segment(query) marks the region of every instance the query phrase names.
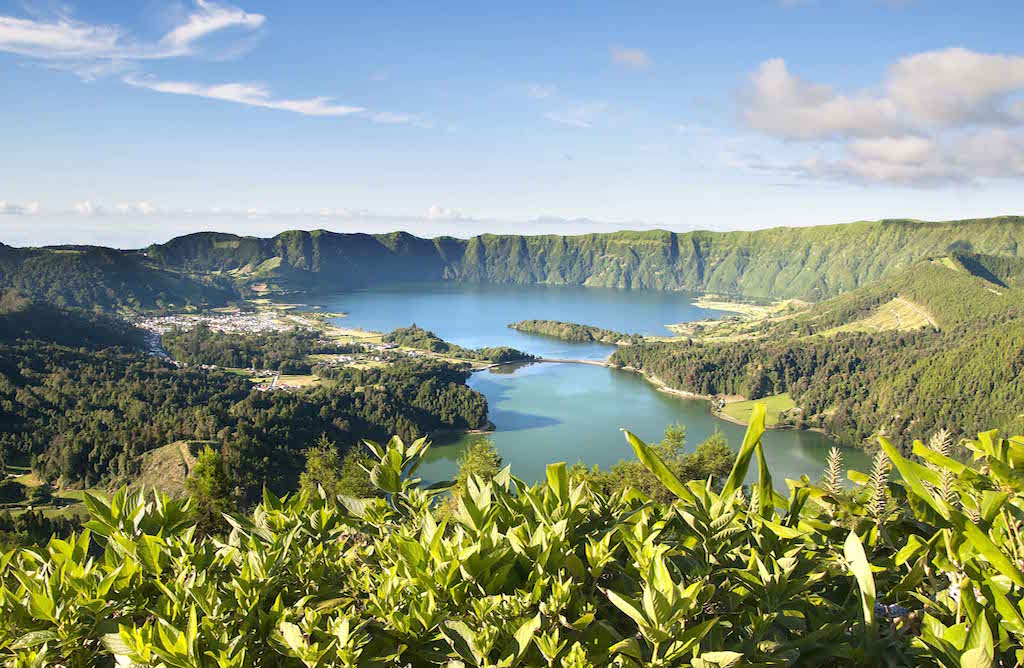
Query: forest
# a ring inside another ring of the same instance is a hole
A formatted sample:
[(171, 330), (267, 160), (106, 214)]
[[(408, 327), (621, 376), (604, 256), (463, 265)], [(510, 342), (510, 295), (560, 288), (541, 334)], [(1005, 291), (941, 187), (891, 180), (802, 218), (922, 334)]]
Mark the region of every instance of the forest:
[(62, 307), (96, 308), (112, 311), (161, 311), (167, 309), (198, 308), (222, 306), (237, 298), (238, 291), (233, 284), (221, 277), (206, 275), (193, 275), (153, 264), (143, 254), (99, 247), (14, 248), (0, 243), (0, 291), (15, 289), (28, 298)]
[[(277, 491), (293, 489), (304, 461), (303, 451), (323, 434), (346, 449), (364, 438), (382, 438), (395, 433), (411, 440), (438, 429), (477, 429), (487, 425), (487, 399), (466, 386), (467, 371), (436, 360), (402, 360), (384, 368), (323, 370), (329, 382), (301, 392), (253, 392), (249, 381), (235, 374), (191, 366), (182, 368), (131, 345), (128, 325), (105, 317), (47, 308), (59, 319), (80, 318), (75, 328), (15, 329), (17, 336), (0, 339), (0, 440), (6, 459), (26, 459), (43, 480), (65, 485), (90, 487), (133, 478), (143, 452), (181, 439), (216, 443), (241, 497), (253, 498), (264, 484)], [(5, 294), (1, 301), (11, 308), (3, 321), (33, 324), (34, 303), (24, 298)]]

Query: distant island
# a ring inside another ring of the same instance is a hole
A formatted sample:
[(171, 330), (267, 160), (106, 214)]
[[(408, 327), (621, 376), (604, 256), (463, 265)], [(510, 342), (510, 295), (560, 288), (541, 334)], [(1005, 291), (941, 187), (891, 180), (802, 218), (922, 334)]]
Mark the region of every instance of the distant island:
[(395, 329), (382, 337), (383, 343), (421, 350), (461, 360), (483, 361), (499, 364), (517, 361), (530, 361), (536, 358), (533, 355), (505, 346), (476, 349), (468, 349), (445, 341), (432, 332), (419, 327), (414, 324), (409, 327)]
[(553, 320), (523, 320), (507, 325), (511, 329), (527, 333), (543, 335), (567, 341), (580, 343), (593, 342), (613, 344), (623, 344), (638, 343), (643, 341), (643, 336), (638, 334), (627, 334), (611, 330), (589, 325)]

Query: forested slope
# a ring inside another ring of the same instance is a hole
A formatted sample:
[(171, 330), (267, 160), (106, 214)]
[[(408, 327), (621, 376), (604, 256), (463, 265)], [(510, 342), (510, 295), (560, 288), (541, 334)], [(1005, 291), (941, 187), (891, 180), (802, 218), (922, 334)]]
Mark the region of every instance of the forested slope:
[[(906, 272), (820, 304), (800, 314), (766, 324), (756, 336), (729, 341), (704, 341), (698, 338), (678, 343), (645, 344), (623, 348), (614, 353), (612, 363), (636, 368), (676, 388), (703, 394), (736, 394), (755, 399), (788, 391), (801, 410), (786, 420), (797, 426), (822, 428), (845, 444), (856, 445), (881, 432), (903, 439), (921, 438), (934, 429), (945, 427), (962, 436), (987, 426), (1024, 431), (1024, 289), (1001, 287), (971, 273), (949, 257), (918, 263)], [(925, 308), (940, 329), (927, 326), (905, 331), (858, 330), (856, 324), (897, 296)], [(844, 332), (836, 329), (843, 324), (855, 325)]]
[(831, 297), (901, 271), (918, 259), (957, 252), (1017, 258), (1024, 242), (1024, 219), (1016, 216), (988, 219), (937, 223), (895, 220), (800, 228), (783, 228), (746, 232), (621, 232), (575, 236), (482, 235), (465, 240), (445, 237), (429, 240), (402, 233), (376, 235), (289, 231), (268, 239), (213, 233), (192, 234), (146, 249), (149, 257), (169, 268), (208, 272), (228, 272), (242, 284), (270, 280), (292, 288), (338, 289), (401, 280), (448, 280), (531, 284), (541, 283), (630, 288), (674, 289), (773, 298), (797, 297), (814, 300)]
[(141, 350), (134, 329), (100, 315), (35, 304), (19, 295), (0, 294), (0, 447), (7, 461), (24, 458), (44, 480), (71, 485), (96, 485), (136, 475), (141, 454), (175, 441), (193, 439), (218, 443), (233, 484), (244, 497), (258, 492), (264, 484), (281, 492), (293, 489), (304, 459), (303, 451), (323, 435), (345, 449), (365, 438), (382, 438), (395, 432), (411, 439), (437, 429), (475, 429), (487, 426), (487, 399), (466, 386), (467, 370), (432, 360), (410, 360), (375, 369), (340, 368), (316, 388), (300, 392), (254, 392), (248, 381), (234, 374), (192, 366), (181, 368)]
[(193, 306), (220, 306), (236, 294), (232, 285), (211, 279), (203, 280), (151, 265), (142, 254), (98, 247), (16, 248), (0, 244), (0, 290), (15, 289), (34, 300), (44, 300), (60, 306), (113, 309), (151, 309)]

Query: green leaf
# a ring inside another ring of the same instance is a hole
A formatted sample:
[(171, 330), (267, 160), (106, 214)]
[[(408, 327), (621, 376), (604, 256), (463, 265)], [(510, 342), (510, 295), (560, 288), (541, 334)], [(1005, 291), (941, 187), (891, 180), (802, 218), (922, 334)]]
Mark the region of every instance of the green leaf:
[(960, 662), (961, 668), (992, 668), (994, 660), (994, 650), (992, 634), (985, 615), (981, 613), (971, 627), (966, 640), (964, 652), (961, 656)]
[(963, 533), (974, 549), (978, 551), (991, 566), (1008, 578), (1015, 584), (1019, 586), (1024, 586), (1024, 575), (1010, 560), (991, 540), (988, 536), (964, 515), (958, 511), (952, 511), (951, 518), (956, 527)]
[(569, 480), (566, 465), (563, 461), (559, 463), (549, 464), (546, 468), (546, 473), (549, 487), (554, 493), (559, 502), (565, 503), (569, 496)]
[(915, 469), (916, 465), (904, 458), (891, 444), (885, 437), (879, 437), (879, 441), (883, 450), (899, 471), (904, 481), (913, 493), (922, 499), (946, 520), (950, 521), (950, 510), (945, 503), (937, 500), (927, 489), (921, 480)]
[(299, 653), (306, 649), (307, 643), (305, 638), (300, 628), (296, 625), (290, 622), (282, 621), (279, 626), (279, 630), (287, 646), (294, 652)]
[(651, 471), (666, 488), (679, 498), (688, 501), (693, 501), (695, 497), (666, 466), (651, 447), (646, 444), (629, 431), (623, 430), (627, 441), (631, 445), (637, 456), (647, 469)]
[(760, 516), (769, 520), (773, 518), (775, 514), (774, 501), (774, 490), (771, 475), (763, 452), (763, 448), (759, 439), (755, 447), (758, 463), (759, 474), (758, 491), (759, 502), (758, 509)]
[(159, 575), (162, 571), (162, 566), (160, 562), (160, 557), (163, 551), (163, 541), (159, 538), (146, 534), (140, 537), (138, 548), (138, 556), (144, 567), (148, 570)]
[(10, 646), (11, 649), (28, 649), (53, 641), (57, 640), (58, 636), (52, 631), (35, 631), (27, 633), (21, 637)]
[(56, 606), (53, 600), (44, 594), (31, 591), (29, 593), (29, 611), (32, 616), (37, 619), (57, 623), (54, 614)]
[(541, 616), (539, 612), (536, 616), (523, 623), (516, 632), (515, 636), (518, 646), (517, 656), (521, 656), (530, 646), (532, 640), (536, 632), (541, 627)]
[(748, 471), (750, 460), (754, 452), (755, 445), (759, 442), (765, 430), (765, 420), (766, 408), (764, 403), (758, 402), (754, 406), (748, 425), (747, 430), (732, 470), (721, 493), (722, 498), (730, 496), (734, 491), (742, 485)]
[(646, 628), (649, 624), (647, 619), (642, 611), (639, 603), (633, 599), (610, 590), (606, 590), (606, 594), (610, 601), (620, 610), (628, 616), (641, 628)]
[(874, 608), (876, 596), (874, 579), (861, 542), (855, 531), (851, 531), (845, 542), (844, 549), (844, 555), (857, 582), (859, 588), (863, 614), (866, 627), (874, 629), (875, 625)]

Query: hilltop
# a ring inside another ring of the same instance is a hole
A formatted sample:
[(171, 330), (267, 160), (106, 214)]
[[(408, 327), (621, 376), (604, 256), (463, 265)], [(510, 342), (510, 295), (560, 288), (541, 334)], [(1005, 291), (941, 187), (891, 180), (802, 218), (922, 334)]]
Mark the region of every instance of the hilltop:
[(16, 248), (0, 245), (0, 290), (13, 288), (32, 299), (45, 301), (61, 306), (118, 310), (181, 308), (192, 306), (221, 306), (237, 295), (233, 284), (210, 277), (191, 276), (164, 266), (153, 266), (141, 252), (86, 246), (37, 248)]

